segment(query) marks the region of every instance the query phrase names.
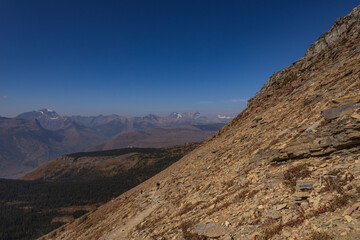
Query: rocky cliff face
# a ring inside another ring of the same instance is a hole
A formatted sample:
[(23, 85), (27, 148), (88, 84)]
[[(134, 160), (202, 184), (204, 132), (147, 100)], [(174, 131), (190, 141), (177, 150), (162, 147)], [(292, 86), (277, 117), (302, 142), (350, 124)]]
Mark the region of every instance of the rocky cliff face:
[(316, 41), (299, 61), (272, 76), (255, 97), (250, 100), (247, 108), (236, 118), (211, 138), (181, 160), (156, 176), (101, 207), (96, 211), (46, 236), (47, 239), (266, 239), (355, 239), (360, 236), (360, 106), (360, 13), (359, 6), (347, 16), (336, 21), (333, 27)]
[(358, 6), (349, 13), (349, 15), (337, 19), (329, 31), (321, 35), (318, 40), (307, 49), (305, 55), (300, 59), (288, 67), (276, 73), (270, 77), (268, 81), (254, 97), (249, 102), (249, 106), (255, 106), (254, 102), (264, 105), (264, 102), (259, 100), (265, 100), (279, 96), (284, 96), (309, 79), (309, 75), (313, 76), (318, 72), (321, 67), (329, 64), (335, 60), (339, 60), (340, 55), (351, 57), (351, 54), (358, 54), (359, 50), (356, 48), (357, 44), (356, 42), (359, 37), (360, 26), (359, 25), (360, 6)]

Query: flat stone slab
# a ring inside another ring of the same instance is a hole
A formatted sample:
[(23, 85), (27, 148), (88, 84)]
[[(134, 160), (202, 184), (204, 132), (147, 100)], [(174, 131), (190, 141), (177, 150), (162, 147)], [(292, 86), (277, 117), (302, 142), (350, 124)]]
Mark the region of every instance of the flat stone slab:
[(359, 108), (360, 106), (360, 104), (347, 104), (334, 108), (323, 111), (323, 115), (325, 119), (326, 120), (330, 120), (335, 119), (347, 113), (356, 108)]
[(276, 186), (282, 183), (283, 180), (281, 179), (269, 179), (267, 182), (268, 188), (270, 189), (274, 189), (275, 187)]
[(315, 181), (307, 180), (309, 181), (303, 180), (299, 180), (297, 181), (296, 182), (296, 189), (300, 191), (305, 191), (314, 189), (313, 188), (313, 184), (314, 186)]
[(307, 192), (295, 192), (293, 195), (293, 199), (296, 201), (303, 201), (310, 197), (310, 194)]
[(275, 219), (275, 220), (280, 219), (282, 218), (282, 214), (275, 210), (271, 209), (270, 209), (268, 210), (264, 213), (264, 215), (265, 217)]
[(343, 214), (344, 216), (349, 215), (350, 215), (356, 210), (360, 207), (360, 202), (358, 202), (352, 205), (352, 206), (345, 210), (344, 214)]
[(306, 129), (305, 132), (309, 132), (314, 130), (319, 127), (321, 123), (320, 122), (316, 122), (318, 123), (315, 123)]
[(283, 209), (287, 208), (287, 204), (285, 203), (277, 205), (273, 208), (278, 211)]
[(226, 232), (224, 228), (220, 225), (218, 223), (214, 223), (200, 223), (195, 226), (193, 232), (198, 234), (201, 235), (205, 235), (203, 236), (214, 238), (222, 236), (226, 234)]

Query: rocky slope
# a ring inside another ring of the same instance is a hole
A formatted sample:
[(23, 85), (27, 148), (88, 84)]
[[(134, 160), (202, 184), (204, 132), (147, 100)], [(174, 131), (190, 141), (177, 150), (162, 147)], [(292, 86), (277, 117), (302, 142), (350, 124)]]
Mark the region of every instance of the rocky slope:
[(246, 109), (230, 123), (187, 156), (159, 174), (80, 219), (47, 235), (44, 239), (227, 239), (353, 239), (360, 237), (360, 94), (360, 7), (356, 7), (348, 16), (338, 19), (329, 31), (321, 36), (306, 52), (305, 56), (287, 68), (273, 75), (254, 98), (250, 100)]

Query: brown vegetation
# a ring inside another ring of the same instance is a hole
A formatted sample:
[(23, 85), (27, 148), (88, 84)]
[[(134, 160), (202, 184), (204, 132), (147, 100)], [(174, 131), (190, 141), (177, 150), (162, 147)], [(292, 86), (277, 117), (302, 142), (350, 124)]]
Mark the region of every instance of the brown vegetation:
[(284, 174), (284, 179), (286, 184), (293, 186), (296, 186), (296, 181), (299, 179), (301, 179), (312, 176), (311, 175), (311, 171), (308, 170), (307, 164), (301, 164), (294, 167), (289, 168)]

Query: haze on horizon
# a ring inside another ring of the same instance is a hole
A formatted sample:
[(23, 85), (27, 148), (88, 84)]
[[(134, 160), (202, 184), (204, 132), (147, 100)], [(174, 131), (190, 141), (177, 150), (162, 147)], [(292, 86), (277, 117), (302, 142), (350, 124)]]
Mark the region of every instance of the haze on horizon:
[(228, 1), (164, 1), (76, 1), (15, 0), (11, 1), (0, 1), (0, 116), (14, 117), (20, 113), (49, 107), (62, 115), (82, 115), (117, 114), (127, 116), (144, 115), (149, 113), (167, 115), (172, 111), (183, 112), (198, 111), (204, 114), (238, 114), (246, 105), (246, 101), (256, 93), (272, 74), (289, 65), (304, 55), (305, 51), (338, 17), (347, 15), (359, 2), (350, 0), (314, 1)]

